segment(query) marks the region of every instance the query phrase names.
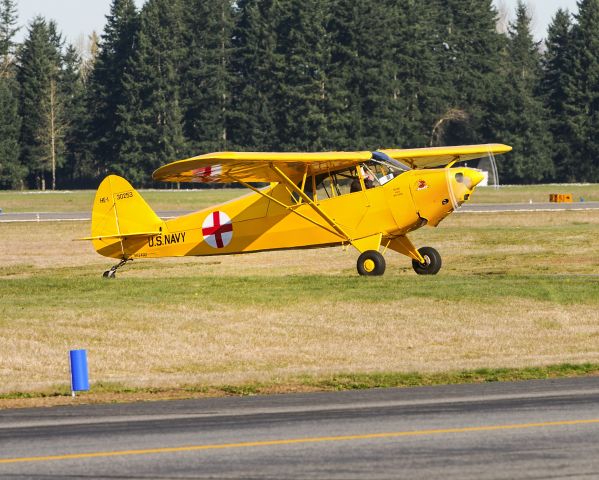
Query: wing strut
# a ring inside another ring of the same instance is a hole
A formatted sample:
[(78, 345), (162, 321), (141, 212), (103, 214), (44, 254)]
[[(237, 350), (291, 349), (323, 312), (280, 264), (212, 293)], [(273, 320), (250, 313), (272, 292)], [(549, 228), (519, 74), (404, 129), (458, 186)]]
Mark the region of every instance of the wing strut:
[(286, 209), (289, 210), (302, 218), (315, 225), (333, 234), (340, 236), (344, 239), (350, 241), (345, 235), (340, 235), (338, 231), (332, 230), (328, 227), (314, 220), (299, 212), (292, 206), (286, 204), (257, 188), (241, 180), (231, 176), (235, 181), (257, 193), (270, 200), (276, 203)]
[(348, 234), (331, 218), (301, 189), (294, 183), (277, 167), (272, 163), (270, 163), (270, 167), (275, 171), (285, 185), (290, 188), (295, 192), (324, 220), (335, 230), (340, 237), (351, 243), (351, 240)]

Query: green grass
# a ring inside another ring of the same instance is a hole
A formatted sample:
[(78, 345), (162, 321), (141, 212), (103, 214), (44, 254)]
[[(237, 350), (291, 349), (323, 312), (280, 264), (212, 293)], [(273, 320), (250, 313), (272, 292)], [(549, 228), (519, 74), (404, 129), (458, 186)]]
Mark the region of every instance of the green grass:
[(531, 185), (517, 186), (481, 187), (477, 188), (472, 197), (471, 203), (528, 203), (531, 201), (534, 203), (542, 203), (549, 202), (549, 195), (554, 193), (559, 194), (573, 194), (573, 202), (580, 202), (582, 198), (585, 202), (594, 201), (599, 201), (599, 185), (595, 184), (557, 184), (553, 185)]
[[(375, 388), (401, 388), (455, 384), (474, 384), (494, 382), (518, 381), (599, 375), (599, 364), (592, 363), (572, 364), (567, 363), (540, 367), (518, 368), (481, 369), (429, 374), (414, 372), (405, 373), (389, 372), (354, 374), (335, 374), (325, 377), (301, 376), (289, 379), (284, 382), (256, 382), (239, 385), (182, 385), (176, 393), (180, 395), (233, 396), (249, 396), (276, 392), (306, 390), (329, 391), (357, 390)], [(173, 393), (173, 389), (138, 387), (132, 387), (125, 384), (105, 382), (99, 382), (92, 385), (89, 393), (83, 393), (83, 398), (91, 394), (126, 394), (130, 395), (147, 394), (159, 398), (165, 394)], [(18, 392), (0, 393), (0, 400), (63, 397), (71, 397), (71, 392), (67, 385), (59, 385), (42, 391), (32, 392)]]
[[(6, 213), (31, 212), (81, 212), (90, 211), (96, 191), (83, 190), (81, 191), (51, 192), (52, 191), (42, 192), (30, 191), (24, 192), (0, 191), (0, 207)], [(140, 190), (141, 194), (154, 210), (197, 210), (233, 199), (247, 193), (247, 189), (200, 189), (196, 190)]]
[[(81, 212), (90, 211), (95, 191), (84, 190), (82, 191), (52, 192), (26, 191), (28, 192), (0, 191), (0, 207), (5, 213), (30, 212)], [(572, 193), (575, 202), (579, 202), (582, 197), (586, 201), (599, 201), (599, 184), (593, 184), (581, 185), (568, 185), (503, 186), (499, 188), (487, 187), (481, 187), (477, 189), (472, 198), (471, 203), (527, 203), (531, 200), (535, 203), (541, 203), (548, 202), (550, 193)], [(141, 190), (139, 191), (154, 210), (198, 210), (216, 204), (224, 202), (248, 193), (247, 189), (200, 189), (196, 190)]]
[[(228, 306), (275, 309), (285, 306), (301, 306), (306, 300), (315, 303), (333, 299), (339, 302), (350, 301), (366, 304), (379, 302), (382, 290), (406, 298), (471, 303), (483, 298), (496, 304), (516, 298), (551, 302), (560, 305), (599, 304), (599, 277), (568, 275), (474, 275), (469, 277), (446, 275), (417, 277), (393, 275), (392, 271), (382, 278), (363, 278), (352, 275), (337, 277), (325, 275), (296, 275), (284, 277), (244, 276), (231, 277), (204, 275), (198, 278), (187, 278), (183, 281), (177, 277), (151, 278), (125, 278), (125, 273), (118, 281), (110, 282), (89, 273), (82, 275), (76, 271), (65, 271), (70, 277), (37, 276), (33, 278), (14, 278), (0, 282), (0, 307), (7, 310), (40, 310), (38, 318), (52, 317), (52, 309), (66, 307), (81, 311), (101, 308), (108, 311), (122, 310), (125, 306), (116, 301), (126, 290), (126, 308), (169, 308), (186, 303), (200, 303), (207, 309), (216, 309), (226, 297)], [(197, 293), (210, 292), (208, 299)]]
[(153, 396), (218, 395), (263, 393), (309, 389), (359, 388), (509, 380), (598, 373), (599, 351), (599, 212), (550, 212), (536, 214), (464, 214), (450, 216), (438, 229), (422, 228), (410, 236), (416, 245), (433, 245), (442, 253), (444, 265), (439, 275), (432, 277), (414, 275), (409, 259), (387, 251), (387, 272), (380, 278), (360, 278), (355, 271), (356, 252), (339, 248), (198, 258), (137, 260), (123, 267), (114, 281), (101, 278), (101, 272), (115, 261), (97, 256), (89, 244), (70, 240), (86, 234), (87, 222), (0, 224), (0, 336), (4, 339), (0, 357), (0, 399), (63, 397), (68, 394), (66, 354), (70, 348), (88, 348), (94, 395)]

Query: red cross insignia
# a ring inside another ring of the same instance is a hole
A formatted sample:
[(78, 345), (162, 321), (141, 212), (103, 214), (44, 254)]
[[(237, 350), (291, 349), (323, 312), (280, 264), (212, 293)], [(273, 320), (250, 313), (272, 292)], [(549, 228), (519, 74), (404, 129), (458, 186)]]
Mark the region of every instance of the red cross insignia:
[(207, 216), (202, 225), (202, 233), (206, 242), (213, 248), (223, 248), (227, 246), (232, 239), (233, 233), (233, 227), (230, 218), (224, 212), (214, 211)]
[(195, 181), (204, 182), (212, 180), (217, 176), (221, 175), (222, 171), (222, 165), (207, 165), (209, 166), (199, 168), (192, 171), (192, 176)]

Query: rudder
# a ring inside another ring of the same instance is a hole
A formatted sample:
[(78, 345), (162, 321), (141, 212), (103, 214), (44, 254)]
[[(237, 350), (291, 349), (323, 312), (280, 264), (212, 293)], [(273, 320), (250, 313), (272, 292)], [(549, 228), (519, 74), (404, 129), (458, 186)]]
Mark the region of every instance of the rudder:
[(123, 241), (126, 237), (147, 236), (158, 234), (162, 221), (129, 182), (123, 178), (115, 175), (109, 175), (101, 183), (96, 193), (92, 211), (92, 222), (91, 235), (89, 239), (93, 241), (94, 247), (98, 253), (106, 256), (124, 259), (127, 255)]

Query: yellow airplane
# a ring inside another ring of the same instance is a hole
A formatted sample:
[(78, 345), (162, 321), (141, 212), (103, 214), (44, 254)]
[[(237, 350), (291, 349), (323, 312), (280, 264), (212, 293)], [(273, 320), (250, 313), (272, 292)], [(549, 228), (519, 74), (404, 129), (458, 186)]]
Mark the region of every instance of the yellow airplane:
[[(252, 190), (249, 194), (229, 202), (169, 220), (160, 219), (128, 181), (115, 175), (106, 176), (98, 188), (93, 205), (91, 237), (95, 250), (103, 256), (121, 259), (119, 263), (104, 273), (104, 277), (114, 278), (117, 269), (130, 260), (169, 257), (235, 254), (271, 250), (294, 249), (351, 245), (358, 251), (357, 270), (360, 275), (382, 275), (386, 268), (384, 254), (389, 249), (409, 257), (417, 274), (436, 274), (441, 267), (441, 257), (433, 247), (416, 248), (406, 234), (425, 225), (435, 226), (470, 197), (475, 187), (485, 178), (480, 170), (454, 166), (456, 163), (509, 152), (511, 147), (499, 144), (346, 152), (290, 153), (254, 152), (223, 152), (211, 153), (171, 163), (156, 170), (152, 175), (156, 181), (208, 183), (238, 183)], [(254, 183), (269, 183), (268, 187), (258, 188)]]

